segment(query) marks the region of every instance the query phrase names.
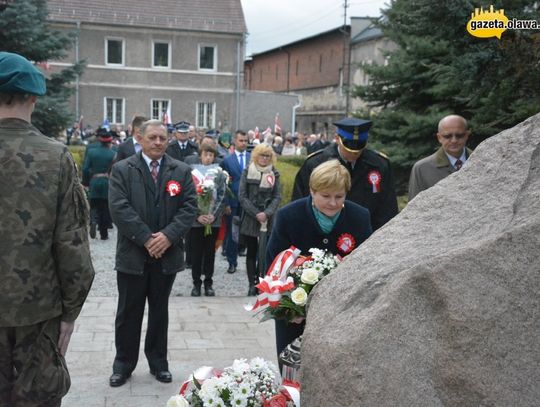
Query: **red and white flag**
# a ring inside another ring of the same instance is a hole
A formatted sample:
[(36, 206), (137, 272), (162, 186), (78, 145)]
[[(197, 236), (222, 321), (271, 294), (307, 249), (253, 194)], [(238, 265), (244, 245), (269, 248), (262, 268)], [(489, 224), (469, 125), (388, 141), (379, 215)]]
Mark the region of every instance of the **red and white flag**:
[(166, 111), (163, 112), (162, 121), (164, 125), (166, 125), (171, 124), (171, 120), (170, 120), (169, 116)]
[(282, 131), (281, 122), (279, 117), (279, 113), (276, 113), (274, 127), (274, 133), (282, 135)]

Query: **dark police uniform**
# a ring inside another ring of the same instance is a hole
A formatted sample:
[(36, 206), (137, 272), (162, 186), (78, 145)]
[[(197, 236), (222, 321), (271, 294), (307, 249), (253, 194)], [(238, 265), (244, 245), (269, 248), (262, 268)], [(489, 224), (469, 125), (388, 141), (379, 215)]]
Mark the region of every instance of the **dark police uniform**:
[[(380, 228), (398, 213), (397, 200), (392, 173), (389, 160), (382, 154), (370, 149), (365, 148), (353, 167), (342, 158), (338, 150), (338, 144), (334, 143), (324, 149), (311, 154), (303, 164), (296, 176), (291, 200), (296, 200), (309, 195), (309, 179), (313, 169), (324, 162), (333, 159), (338, 159), (349, 171), (351, 175), (351, 189), (346, 198), (366, 208), (370, 211), (373, 230)], [(345, 119), (334, 124), (338, 127), (338, 134), (345, 143), (352, 142), (355, 132), (347, 132), (352, 128), (349, 124), (341, 125), (345, 120), (349, 123), (361, 123), (353, 127), (362, 130), (362, 126), (369, 128), (371, 122), (355, 119)], [(366, 145), (367, 139), (367, 128), (360, 132), (360, 140), (356, 140), (357, 144), (350, 145), (359, 149)], [(342, 132), (342, 128), (347, 129)]]
[[(173, 140), (167, 148), (166, 153), (177, 160), (184, 161), (186, 157), (198, 154), (198, 146), (193, 142), (189, 140), (183, 143), (177, 140)], [(174, 127), (176, 132), (188, 133), (190, 124), (184, 121), (175, 124)]]

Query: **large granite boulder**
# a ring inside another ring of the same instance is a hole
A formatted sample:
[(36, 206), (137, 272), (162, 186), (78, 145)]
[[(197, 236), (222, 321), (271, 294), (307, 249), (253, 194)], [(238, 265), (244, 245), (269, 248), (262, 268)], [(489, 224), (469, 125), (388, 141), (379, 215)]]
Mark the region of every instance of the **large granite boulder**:
[(398, 216), (377, 232), (317, 286), (311, 304), (302, 346), (302, 405), (309, 406), (540, 406), (540, 114), (483, 142), (462, 169), (416, 197)]

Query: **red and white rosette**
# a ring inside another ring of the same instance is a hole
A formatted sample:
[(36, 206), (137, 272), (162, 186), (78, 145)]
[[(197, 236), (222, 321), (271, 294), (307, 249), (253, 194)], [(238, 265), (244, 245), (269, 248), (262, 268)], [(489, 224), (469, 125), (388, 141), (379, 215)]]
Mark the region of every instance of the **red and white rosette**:
[(381, 185), (382, 177), (379, 171), (373, 170), (368, 173), (367, 179), (368, 177), (368, 181), (372, 186), (372, 192), (375, 193), (380, 193), (381, 191)]
[(166, 190), (169, 194), (171, 197), (180, 194), (181, 190), (181, 186), (179, 182), (172, 180), (166, 184)]
[(292, 245), (290, 248), (279, 253), (273, 261), (264, 279), (259, 278), (260, 282), (256, 287), (260, 290), (254, 305), (245, 305), (244, 307), (247, 311), (251, 311), (263, 306), (269, 305), (274, 308), (278, 306), (283, 293), (292, 290), (295, 286), (293, 278), (288, 275), (288, 271), (295, 263), (301, 251)]
[(338, 250), (345, 254), (347, 254), (351, 252), (355, 247), (356, 246), (356, 242), (354, 238), (351, 234), (347, 233), (342, 233), (339, 237), (337, 241), (337, 246)]
[(275, 181), (275, 177), (273, 173), (266, 175), (266, 180), (268, 184), (272, 187), (274, 186)]

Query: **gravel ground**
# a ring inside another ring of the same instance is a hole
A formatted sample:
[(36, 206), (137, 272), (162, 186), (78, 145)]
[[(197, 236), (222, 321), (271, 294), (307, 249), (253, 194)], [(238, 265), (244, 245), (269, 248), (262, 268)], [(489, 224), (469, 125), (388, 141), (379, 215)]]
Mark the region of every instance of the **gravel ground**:
[[(116, 242), (116, 229), (109, 230), (109, 239), (105, 241), (99, 240), (99, 232), (97, 239), (90, 239), (90, 245), (93, 263), (95, 271), (95, 278), (89, 296), (102, 297), (117, 297), (116, 271), (114, 269), (114, 265)], [(214, 287), (217, 296), (246, 296), (248, 288), (248, 284), (245, 263), (245, 257), (239, 257), (237, 271), (233, 275), (226, 272), (228, 265), (227, 259), (223, 256), (219, 248), (216, 254), (215, 270), (213, 278), (214, 282)], [(191, 270), (187, 269), (177, 274), (172, 290), (171, 296), (189, 296), (192, 288)]]

